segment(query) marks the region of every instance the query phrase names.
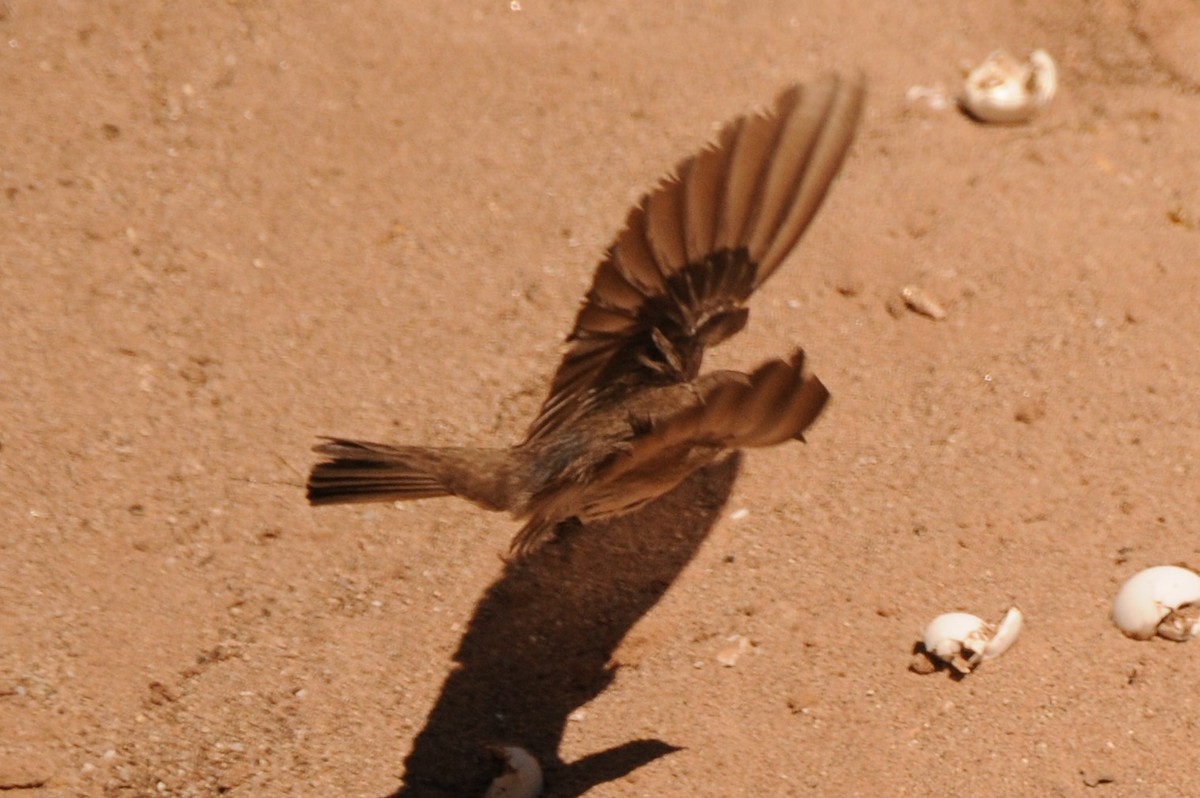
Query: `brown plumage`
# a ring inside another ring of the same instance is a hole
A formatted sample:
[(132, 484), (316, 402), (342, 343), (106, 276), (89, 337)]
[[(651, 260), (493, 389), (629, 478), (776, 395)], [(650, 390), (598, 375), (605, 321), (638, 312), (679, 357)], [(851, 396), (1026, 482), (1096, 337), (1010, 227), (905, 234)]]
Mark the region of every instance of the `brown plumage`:
[(311, 504), (386, 501), (456, 495), (491, 510), (505, 510), (526, 523), (511, 544), (518, 556), (541, 544), (563, 521), (585, 522), (626, 513), (669, 491), (690, 474), (732, 449), (774, 445), (801, 436), (823, 409), (829, 393), (806, 369), (800, 349), (787, 360), (771, 360), (748, 374), (726, 370), (699, 374), (703, 352), (741, 330), (747, 319), (746, 299), (778, 268), (814, 217), (850, 145), (863, 102), (863, 81), (830, 77), (808, 86), (794, 86), (781, 93), (770, 112), (737, 118), (723, 129), (717, 141), (685, 161), (634, 207), (597, 270), (542, 408), (522, 442), (507, 448), (396, 446), (330, 437), (314, 449), (327, 458), (313, 467), (307, 493)]

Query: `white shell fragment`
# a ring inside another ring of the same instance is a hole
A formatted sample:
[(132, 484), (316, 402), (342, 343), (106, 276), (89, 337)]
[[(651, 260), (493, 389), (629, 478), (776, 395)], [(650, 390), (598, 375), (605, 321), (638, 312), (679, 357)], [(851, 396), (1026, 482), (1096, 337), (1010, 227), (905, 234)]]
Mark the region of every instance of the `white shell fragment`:
[(905, 96), (909, 104), (916, 105), (923, 104), (931, 110), (936, 111), (942, 111), (949, 107), (952, 103), (949, 93), (943, 84), (938, 83), (930, 86), (918, 85), (910, 86), (907, 90)]
[(1176, 641), (1184, 641), (1200, 635), (1200, 575), (1179, 566), (1158, 566), (1146, 569), (1131, 577), (1120, 589), (1114, 601), (1112, 615), (1113, 622), (1128, 636), (1137, 639), (1149, 639), (1157, 635)]
[(733, 635), (726, 639), (727, 645), (720, 650), (716, 655), (716, 659), (719, 664), (725, 667), (731, 667), (735, 666), (740, 658), (745, 654), (751, 650), (751, 643), (748, 638), (742, 635)]
[(949, 613), (938, 616), (926, 628), (923, 635), (923, 644), (927, 655), (948, 664), (960, 674), (969, 673), (981, 663), (1000, 656), (1015, 642), (1020, 633), (1023, 623), (1023, 615), (1018, 608), (1012, 607), (998, 624), (989, 624), (977, 616), (962, 612)]
[(540, 763), (525, 749), (513, 746), (496, 746), (489, 749), (491, 753), (504, 762), (504, 772), (493, 780), (483, 798), (535, 798), (540, 795), (543, 788), (543, 777)]
[(1057, 70), (1053, 59), (1043, 50), (1035, 50), (1026, 62), (1021, 62), (1002, 50), (996, 50), (967, 75), (959, 100), (964, 110), (979, 121), (990, 123), (1016, 123), (1026, 121), (1053, 98), (1057, 89)]
[(906, 307), (914, 312), (936, 321), (945, 319), (947, 314), (943, 306), (930, 292), (919, 286), (910, 284), (903, 287), (900, 292), (900, 296)]

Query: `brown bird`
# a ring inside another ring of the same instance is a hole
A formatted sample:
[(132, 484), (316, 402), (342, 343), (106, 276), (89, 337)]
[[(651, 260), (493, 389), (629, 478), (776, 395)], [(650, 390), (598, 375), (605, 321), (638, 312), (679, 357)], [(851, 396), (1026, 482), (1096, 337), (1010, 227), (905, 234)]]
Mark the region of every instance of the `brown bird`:
[(522, 556), (546, 540), (559, 524), (587, 522), (627, 513), (671, 490), (690, 474), (735, 448), (768, 446), (799, 438), (821, 411), (830, 394), (805, 368), (803, 351), (763, 364), (749, 374), (733, 371), (699, 372), (704, 351), (743, 329), (748, 317), (747, 298), (778, 268), (813, 219), (851, 143), (864, 98), (863, 80), (831, 77), (781, 93), (770, 111), (737, 118), (722, 129), (717, 142), (682, 162), (634, 207), (595, 273), (545, 401), (522, 442), (506, 448), (398, 446), (328, 437), (313, 450), (328, 458), (314, 466), (306, 488), (312, 505), (459, 496), (490, 510), (503, 510), (526, 522), (510, 544), (513, 555)]

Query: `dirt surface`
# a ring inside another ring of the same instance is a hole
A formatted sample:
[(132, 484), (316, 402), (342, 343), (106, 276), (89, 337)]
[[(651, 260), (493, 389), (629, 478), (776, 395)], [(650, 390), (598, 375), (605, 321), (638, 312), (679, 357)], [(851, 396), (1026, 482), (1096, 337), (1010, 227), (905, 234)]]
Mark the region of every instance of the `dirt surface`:
[[(1128, 641), (1107, 618), (1117, 586), (1145, 565), (1200, 562), (1200, 309), (1200, 8), (1193, 2), (788, 3), (308, 3), (4, 1), (0, 7), (0, 788), (16, 796), (388, 796), (440, 796), (480, 794), (491, 773), (483, 742), (525, 744), (545, 763), (550, 796), (1199, 795), (1200, 644)], [(591, 271), (631, 201), (730, 117), (767, 103), (787, 82), (858, 67), (871, 86), (861, 133), (821, 215), (796, 254), (753, 300), (749, 330), (713, 353), (710, 366), (746, 368), (801, 344), (835, 398), (803, 444), (747, 453), (698, 476), (646, 512), (543, 549), (526, 568), (507, 572), (500, 558), (518, 524), (450, 500), (311, 511), (301, 492), (317, 433), (413, 442), (498, 444), (517, 440), (536, 410)], [(1030, 125), (990, 128), (905, 97), (911, 86), (954, 85), (961, 66), (999, 47), (1049, 50), (1061, 66), (1061, 95)], [(960, 608), (994, 619), (1015, 602), (1029, 619), (1016, 648), (962, 680), (908, 671), (914, 642), (933, 615)], [(897, 308), (896, 293), (915, 283), (946, 306), (942, 322)]]

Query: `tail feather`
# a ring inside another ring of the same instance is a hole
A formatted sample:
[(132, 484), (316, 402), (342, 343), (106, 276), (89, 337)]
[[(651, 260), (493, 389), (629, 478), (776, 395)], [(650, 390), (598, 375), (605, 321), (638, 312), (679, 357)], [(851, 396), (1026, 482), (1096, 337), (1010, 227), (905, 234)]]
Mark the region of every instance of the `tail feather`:
[(456, 495), (491, 509), (505, 509), (507, 505), (505, 450), (450, 447), (393, 446), (365, 441), (329, 438), (314, 447), (314, 451), (328, 458), (313, 467), (307, 483), (307, 498), (312, 505), (397, 501)]

